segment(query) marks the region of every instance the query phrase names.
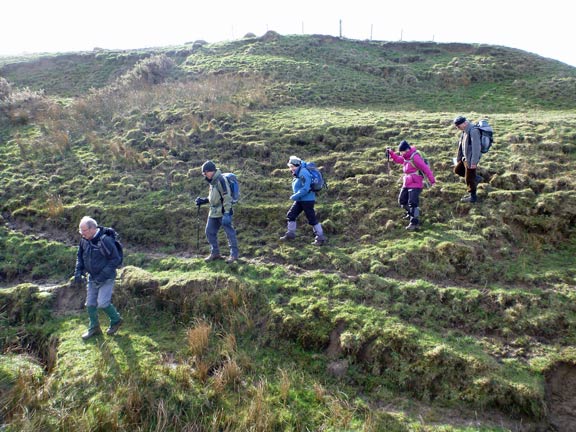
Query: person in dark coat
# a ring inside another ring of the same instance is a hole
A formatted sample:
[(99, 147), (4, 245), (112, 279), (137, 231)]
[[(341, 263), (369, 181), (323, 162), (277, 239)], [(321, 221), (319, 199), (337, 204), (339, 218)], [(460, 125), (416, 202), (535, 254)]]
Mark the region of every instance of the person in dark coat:
[(75, 284), (79, 287), (84, 285), (84, 274), (88, 272), (86, 305), (89, 317), (89, 328), (81, 337), (86, 340), (94, 336), (102, 334), (98, 314), (99, 309), (103, 310), (109, 318), (110, 324), (106, 332), (109, 335), (114, 335), (122, 324), (123, 320), (111, 301), (116, 275), (116, 270), (122, 260), (113, 238), (104, 234), (104, 228), (98, 225), (92, 217), (84, 216), (79, 223), (79, 232), (82, 236), (78, 248), (74, 279)]

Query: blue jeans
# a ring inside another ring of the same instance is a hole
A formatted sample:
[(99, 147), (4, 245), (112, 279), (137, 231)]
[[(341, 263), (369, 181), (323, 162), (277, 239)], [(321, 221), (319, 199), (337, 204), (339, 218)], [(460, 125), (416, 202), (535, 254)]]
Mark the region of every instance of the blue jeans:
[(108, 307), (111, 303), (113, 289), (115, 282), (115, 278), (108, 279), (103, 282), (96, 282), (91, 276), (88, 278), (87, 289), (87, 296), (85, 305), (88, 307), (93, 307), (104, 308)]
[(230, 256), (238, 258), (239, 254), (236, 233), (233, 225), (222, 225), (222, 217), (219, 218), (208, 218), (205, 230), (206, 237), (210, 245), (210, 251), (211, 255), (220, 255), (217, 235), (220, 228), (222, 226), (226, 234), (230, 251)]

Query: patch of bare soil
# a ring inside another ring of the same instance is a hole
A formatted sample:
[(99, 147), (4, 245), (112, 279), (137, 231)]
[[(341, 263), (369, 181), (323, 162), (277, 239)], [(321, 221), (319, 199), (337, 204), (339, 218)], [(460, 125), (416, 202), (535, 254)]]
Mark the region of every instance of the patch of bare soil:
[(546, 401), (549, 413), (550, 430), (558, 432), (572, 432), (576, 431), (576, 365), (563, 362), (559, 362), (548, 371), (545, 376), (545, 391)]

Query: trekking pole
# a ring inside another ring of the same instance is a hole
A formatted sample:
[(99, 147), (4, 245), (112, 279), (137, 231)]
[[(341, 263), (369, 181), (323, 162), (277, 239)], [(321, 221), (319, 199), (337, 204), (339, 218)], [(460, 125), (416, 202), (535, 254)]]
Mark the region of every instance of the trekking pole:
[(390, 156), (389, 149), (386, 149), (387, 168), (387, 174), (391, 173), (390, 172)]
[(199, 253), (199, 246), (200, 228), (200, 205), (197, 205), (197, 250)]

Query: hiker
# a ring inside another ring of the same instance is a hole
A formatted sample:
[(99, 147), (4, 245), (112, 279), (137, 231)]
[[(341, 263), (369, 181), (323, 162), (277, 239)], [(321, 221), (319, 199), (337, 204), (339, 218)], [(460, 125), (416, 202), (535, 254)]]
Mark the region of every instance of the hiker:
[(197, 197), (195, 201), (196, 205), (210, 204), (210, 208), (207, 220), (205, 231), (206, 237), (210, 245), (210, 255), (204, 259), (208, 262), (223, 259), (220, 252), (217, 235), (220, 228), (222, 225), (227, 236), (230, 254), (226, 261), (230, 264), (238, 260), (239, 254), (237, 240), (236, 231), (232, 224), (232, 218), (233, 214), (231, 190), (228, 182), (213, 162), (209, 160), (202, 165), (202, 174), (209, 185), (209, 197)]
[(431, 188), (435, 183), (435, 178), (429, 166), (418, 152), (415, 146), (410, 146), (406, 140), (402, 140), (397, 148), (400, 154), (396, 154), (392, 149), (387, 148), (387, 152), (394, 162), (399, 164), (403, 164), (403, 183), (398, 198), (398, 203), (406, 212), (404, 218), (409, 219), (409, 223), (406, 227), (407, 230), (418, 230), (420, 226), (420, 218), (419, 197), (424, 185), (424, 174), (427, 178)]
[(297, 224), (296, 220), (300, 213), (304, 212), (309, 223), (313, 228), (313, 232), (315, 235), (315, 241), (311, 244), (319, 246), (323, 245), (326, 241), (321, 224), (318, 222), (314, 208), (316, 196), (316, 193), (311, 189), (312, 177), (309, 171), (303, 165), (301, 159), (291, 155), (287, 164), (293, 176), (292, 185), (293, 193), (290, 197), (293, 203), (287, 213), (287, 232), (279, 239), (282, 241), (289, 241), (295, 239)]
[(79, 244), (75, 269), (74, 282), (77, 287), (82, 287), (84, 283), (84, 273), (88, 273), (86, 305), (89, 317), (89, 326), (87, 331), (82, 335), (82, 339), (86, 340), (94, 336), (102, 334), (98, 316), (98, 309), (102, 309), (108, 316), (110, 320), (110, 324), (106, 332), (109, 335), (113, 335), (117, 332), (123, 321), (115, 307), (111, 302), (116, 275), (116, 270), (122, 260), (113, 238), (104, 234), (104, 230), (92, 217), (84, 216), (79, 223), (79, 232), (82, 237)]
[(477, 169), (481, 156), (481, 134), (479, 130), (463, 116), (457, 116), (453, 122), (454, 126), (462, 132), (459, 139), (458, 148), (458, 152), (455, 165), (453, 170), (459, 177), (464, 177), (469, 195), (462, 197), (461, 202), (473, 203), (477, 202), (477, 184), (482, 180), (481, 176), (477, 175)]

